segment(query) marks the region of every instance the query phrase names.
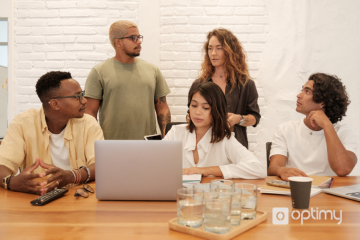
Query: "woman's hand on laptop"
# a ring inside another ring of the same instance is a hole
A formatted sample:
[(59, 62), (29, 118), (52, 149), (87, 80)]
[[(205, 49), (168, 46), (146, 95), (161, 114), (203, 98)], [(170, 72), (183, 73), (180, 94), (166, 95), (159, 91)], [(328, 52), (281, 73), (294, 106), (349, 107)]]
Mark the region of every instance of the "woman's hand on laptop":
[(220, 167), (216, 166), (212, 166), (214, 167), (198, 167), (184, 168), (183, 171), (183, 175), (200, 174), (201, 174), (204, 176), (214, 175), (215, 176), (223, 176), (222, 171), (221, 173)]

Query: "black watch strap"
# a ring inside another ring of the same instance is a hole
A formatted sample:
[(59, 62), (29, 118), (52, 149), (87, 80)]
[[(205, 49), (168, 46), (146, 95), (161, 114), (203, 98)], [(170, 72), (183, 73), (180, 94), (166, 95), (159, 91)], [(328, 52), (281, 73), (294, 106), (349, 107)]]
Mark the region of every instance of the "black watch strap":
[(11, 178), (14, 176), (12, 175), (8, 178), (7, 185), (7, 189), (10, 190), (11, 190), (9, 186)]

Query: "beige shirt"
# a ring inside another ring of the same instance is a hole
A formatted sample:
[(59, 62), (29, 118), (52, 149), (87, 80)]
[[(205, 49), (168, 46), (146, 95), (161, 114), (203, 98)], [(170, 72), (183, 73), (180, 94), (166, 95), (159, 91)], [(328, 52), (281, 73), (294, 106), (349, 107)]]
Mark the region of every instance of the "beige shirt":
[[(13, 173), (17, 172), (19, 167), (23, 169), (33, 164), (37, 158), (42, 159), (44, 163), (52, 164), (49, 140), (51, 134), (48, 129), (43, 108), (39, 109), (30, 109), (17, 115), (8, 127), (6, 134), (0, 146), (0, 164), (9, 168)], [(94, 144), (94, 140), (103, 140), (103, 133), (96, 119), (89, 115), (85, 114), (82, 118), (74, 118), (69, 120), (64, 131), (64, 142), (69, 150), (70, 163), (73, 170), (83, 166), (88, 166), (95, 163)], [(33, 172), (38, 173), (46, 171), (40, 167)]]

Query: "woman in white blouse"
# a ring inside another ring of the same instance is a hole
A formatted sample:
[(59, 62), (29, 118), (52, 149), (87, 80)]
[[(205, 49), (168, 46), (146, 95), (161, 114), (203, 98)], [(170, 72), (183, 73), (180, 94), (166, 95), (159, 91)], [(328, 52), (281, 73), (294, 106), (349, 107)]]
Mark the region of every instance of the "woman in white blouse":
[(225, 179), (238, 178), (248, 179), (265, 178), (266, 174), (266, 170), (263, 165), (249, 150), (239, 143), (231, 132), (227, 122), (227, 104), (225, 96), (223, 92), (219, 86), (212, 82), (205, 82), (201, 84), (189, 94), (189, 110), (190, 120), (188, 124), (178, 125), (172, 126), (171, 130), (165, 136), (164, 140), (180, 140), (183, 144), (183, 174), (201, 174), (204, 176), (214, 175), (215, 176), (221, 176)]

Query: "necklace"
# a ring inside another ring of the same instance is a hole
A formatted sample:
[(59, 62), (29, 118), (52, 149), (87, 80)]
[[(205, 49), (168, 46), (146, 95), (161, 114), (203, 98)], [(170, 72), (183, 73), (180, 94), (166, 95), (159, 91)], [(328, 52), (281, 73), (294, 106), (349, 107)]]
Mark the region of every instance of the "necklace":
[(222, 74), (217, 74), (217, 76), (216, 76), (214, 72), (214, 76), (217, 77), (218, 77), (222, 78), (226, 75), (224, 73)]
[(312, 135), (314, 131), (319, 131), (323, 129), (321, 128), (317, 130), (316, 128), (315, 130), (311, 129), (311, 126), (308, 125), (304, 119), (304, 122), (305, 126), (309, 128), (310, 131), (309, 134)]
[(309, 133), (311, 136), (313, 131), (312, 130), (308, 125), (304, 119), (304, 123), (306, 127), (311, 131)]

